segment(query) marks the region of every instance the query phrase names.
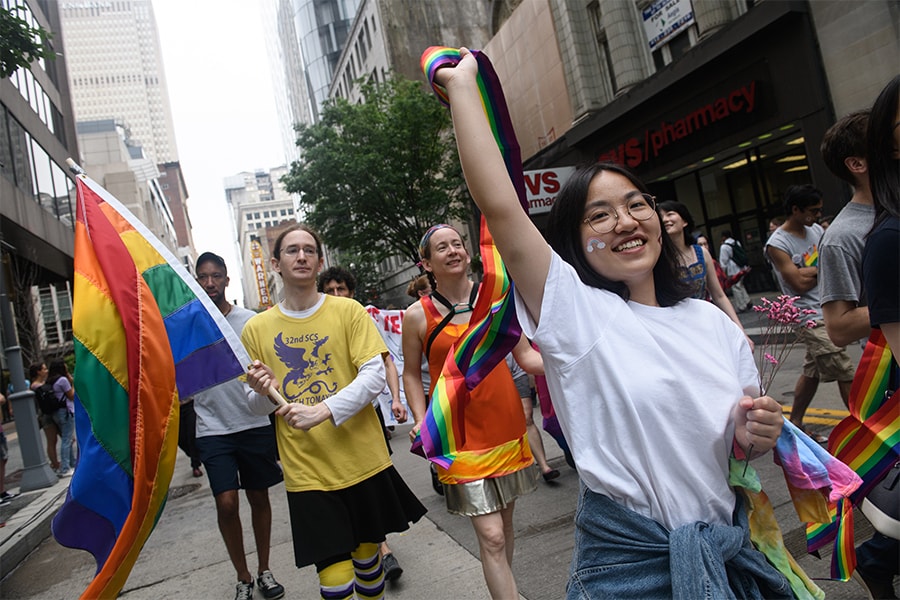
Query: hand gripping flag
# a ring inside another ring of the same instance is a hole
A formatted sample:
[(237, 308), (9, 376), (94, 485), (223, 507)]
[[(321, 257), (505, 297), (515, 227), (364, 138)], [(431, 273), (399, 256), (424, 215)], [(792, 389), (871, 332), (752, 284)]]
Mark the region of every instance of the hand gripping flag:
[(81, 598), (115, 598), (121, 590), (139, 554), (161, 514), (173, 472), (177, 449), (179, 396), (187, 396), (240, 375), (250, 359), (232, 328), (183, 266), (121, 203), (90, 178), (80, 175), (76, 177), (77, 193), (73, 319), (76, 365), (74, 373), (76, 427), (80, 458), (64, 504), (52, 522), (52, 532), (61, 545), (91, 551), (97, 562), (97, 572)]
[[(420, 432), (421, 448), (428, 459), (445, 468), (449, 467), (459, 455), (458, 450), (465, 441), (464, 414), (470, 393), (499, 362), (503, 360), (519, 339), (521, 332), (515, 313), (511, 282), (483, 217), (480, 226), (480, 251), (484, 268), (484, 275), (468, 328), (448, 354)], [(509, 176), (525, 209), (525, 190), (521, 156), (499, 79), (486, 55), (478, 51), (471, 51), (479, 66), (478, 83), (486, 115), (504, 159)], [(460, 51), (451, 48), (430, 47), (421, 56), (421, 65), (439, 99), (449, 107), (446, 92), (434, 83), (434, 75), (440, 67), (456, 65), (460, 60)], [(412, 446), (415, 452), (419, 445), (418, 441)]]

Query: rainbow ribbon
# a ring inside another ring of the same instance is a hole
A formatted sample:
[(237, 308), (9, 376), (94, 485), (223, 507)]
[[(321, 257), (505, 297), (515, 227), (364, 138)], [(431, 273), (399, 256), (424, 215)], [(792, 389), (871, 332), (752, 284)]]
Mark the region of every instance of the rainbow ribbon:
[[(483, 216), (480, 223), (480, 251), (485, 271), (468, 329), (448, 353), (420, 431), (421, 448), (428, 459), (446, 469), (453, 463), (465, 441), (464, 414), (470, 393), (513, 348), (520, 336), (521, 330), (516, 317), (512, 291), (513, 286)], [(472, 52), (478, 64), (477, 81), (484, 109), (508, 172), (524, 210), (527, 205), (520, 149), (513, 128), (500, 82), (487, 56), (478, 50)], [(442, 104), (450, 106), (446, 91), (435, 83), (434, 76), (439, 68), (455, 66), (461, 59), (458, 49), (431, 46), (421, 56), (421, 67)], [(419, 448), (418, 439), (413, 446), (413, 452)]]
[[(809, 523), (806, 530), (808, 551), (815, 552), (832, 540), (836, 539), (832, 565), (832, 578), (845, 580), (851, 576), (856, 563), (851, 541), (842, 540), (841, 519), (836, 518), (840, 514), (846, 514), (867, 495), (890, 470), (900, 456), (900, 415), (895, 398), (899, 375), (896, 363), (880, 329), (873, 329), (856, 371), (851, 388), (849, 402), (849, 415), (830, 433), (828, 451), (852, 468), (862, 478), (862, 484), (843, 505), (830, 502), (828, 506), (830, 520), (823, 523)], [(844, 556), (839, 556), (838, 548), (849, 549)]]

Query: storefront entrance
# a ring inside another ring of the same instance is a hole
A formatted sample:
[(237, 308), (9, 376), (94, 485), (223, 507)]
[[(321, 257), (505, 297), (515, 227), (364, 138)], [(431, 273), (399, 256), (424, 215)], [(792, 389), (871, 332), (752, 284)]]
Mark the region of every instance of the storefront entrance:
[(744, 245), (753, 269), (744, 280), (749, 292), (777, 290), (776, 283), (762, 251), (769, 231), (769, 221), (784, 214), (782, 203), (783, 192), (790, 185), (811, 183), (804, 136), (800, 127), (794, 124), (786, 124), (772, 130), (650, 182), (648, 187), (661, 200), (676, 200), (685, 204), (693, 215), (697, 232), (706, 235), (711, 242), (713, 253), (717, 259), (723, 232), (729, 231)]

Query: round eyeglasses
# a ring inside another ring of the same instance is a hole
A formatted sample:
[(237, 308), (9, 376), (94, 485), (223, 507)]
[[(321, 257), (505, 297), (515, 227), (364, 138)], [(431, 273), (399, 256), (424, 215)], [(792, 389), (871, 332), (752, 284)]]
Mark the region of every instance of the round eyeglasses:
[[(619, 218), (619, 209), (611, 206), (601, 206), (593, 209), (582, 222), (588, 224), (595, 233), (602, 234), (609, 233), (615, 228)], [(649, 194), (640, 194), (628, 198), (622, 206), (630, 217), (638, 221), (646, 221), (656, 214), (656, 198)]]

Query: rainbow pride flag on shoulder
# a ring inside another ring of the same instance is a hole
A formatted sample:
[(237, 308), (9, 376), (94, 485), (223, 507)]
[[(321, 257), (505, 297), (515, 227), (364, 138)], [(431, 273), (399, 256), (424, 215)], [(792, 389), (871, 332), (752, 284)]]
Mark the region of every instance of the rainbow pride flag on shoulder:
[(97, 183), (78, 174), (73, 317), (76, 364), (74, 374), (76, 428), (80, 458), (68, 491), (66, 501), (52, 522), (52, 532), (61, 545), (91, 551), (97, 562), (97, 571), (81, 598), (115, 598), (123, 587), (164, 506), (176, 459), (180, 396), (187, 396), (240, 375), (251, 361), (234, 331), (180, 262), (125, 207)]

